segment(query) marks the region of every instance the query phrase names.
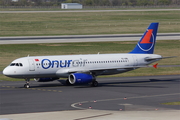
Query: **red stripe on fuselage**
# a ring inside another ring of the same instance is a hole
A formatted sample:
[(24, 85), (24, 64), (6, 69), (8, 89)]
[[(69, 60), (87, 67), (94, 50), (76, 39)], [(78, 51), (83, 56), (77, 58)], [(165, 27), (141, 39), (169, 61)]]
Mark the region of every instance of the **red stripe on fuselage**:
[(35, 59), (35, 61), (39, 61), (39, 59)]

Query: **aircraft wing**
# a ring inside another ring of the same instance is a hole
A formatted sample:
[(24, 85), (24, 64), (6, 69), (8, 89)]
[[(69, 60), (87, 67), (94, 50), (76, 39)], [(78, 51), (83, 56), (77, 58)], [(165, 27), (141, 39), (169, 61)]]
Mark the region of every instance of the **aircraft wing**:
[(65, 69), (61, 70), (63, 69), (59, 69), (56, 73), (57, 75), (60, 74), (58, 75), (62, 74), (66, 74), (77, 73), (97, 73), (102, 72), (108, 70), (115, 70), (120, 69), (127, 70), (131, 70), (144, 67), (151, 67), (147, 65), (143, 65), (145, 66), (127, 66), (117, 67), (119, 66), (115, 67), (101, 68), (90, 68), (92, 69), (84, 68), (80, 68), (76, 69), (78, 68)]
[(117, 67), (103, 68), (99, 68), (87, 69), (81, 68), (83, 69), (73, 70), (68, 70), (68, 73), (72, 73), (81, 72), (85, 73), (83, 72), (93, 72), (102, 71), (109, 70), (122, 69), (133, 69), (145, 67), (151, 67), (147, 65), (143, 66), (129, 66)]

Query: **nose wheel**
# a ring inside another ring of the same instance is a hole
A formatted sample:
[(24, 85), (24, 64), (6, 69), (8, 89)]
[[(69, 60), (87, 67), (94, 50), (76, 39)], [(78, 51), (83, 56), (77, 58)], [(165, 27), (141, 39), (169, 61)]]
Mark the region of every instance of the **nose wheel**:
[(30, 85), (29, 84), (25, 84), (24, 87), (25, 88), (30, 88)]
[(24, 86), (24, 88), (30, 88), (30, 87), (29, 83), (30, 79), (25, 79), (26, 83)]

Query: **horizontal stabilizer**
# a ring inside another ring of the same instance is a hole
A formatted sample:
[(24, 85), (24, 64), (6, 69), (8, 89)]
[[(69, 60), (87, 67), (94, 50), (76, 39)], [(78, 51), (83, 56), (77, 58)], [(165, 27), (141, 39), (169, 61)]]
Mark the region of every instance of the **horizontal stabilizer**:
[(176, 56), (172, 56), (168, 57), (163, 57), (151, 58), (145, 58), (146, 61), (148, 61), (160, 59), (164, 59), (178, 57)]
[(172, 56), (168, 57), (162, 57), (161, 59), (173, 58), (178, 57), (176, 56)]

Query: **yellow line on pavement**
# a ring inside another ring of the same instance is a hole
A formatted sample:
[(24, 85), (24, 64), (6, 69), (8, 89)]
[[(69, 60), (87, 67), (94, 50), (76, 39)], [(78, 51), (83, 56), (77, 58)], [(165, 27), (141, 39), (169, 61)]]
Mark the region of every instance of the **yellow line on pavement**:
[[(48, 92), (63, 92), (58, 90), (50, 90), (50, 89), (40, 89), (40, 88), (18, 88), (13, 86), (0, 86), (0, 87), (2, 87), (2, 88), (7, 88), (7, 89), (0, 89), (0, 90), (10, 90), (10, 89), (27, 89), (28, 90), (48, 91)], [(9, 89), (8, 89), (9, 88)]]

